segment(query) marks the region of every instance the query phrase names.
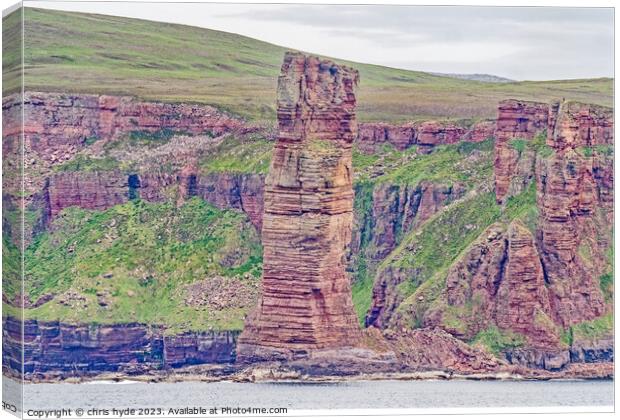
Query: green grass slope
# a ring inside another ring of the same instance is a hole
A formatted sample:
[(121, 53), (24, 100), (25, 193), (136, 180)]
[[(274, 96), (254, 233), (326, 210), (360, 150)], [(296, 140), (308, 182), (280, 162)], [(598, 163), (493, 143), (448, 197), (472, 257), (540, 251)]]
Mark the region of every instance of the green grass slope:
[[(146, 99), (172, 101), (188, 101), (214, 105), (254, 120), (274, 120), (276, 83), (285, 48), (235, 34), (188, 26), (102, 15), (25, 8), (25, 85), (30, 90), (118, 94), (134, 95)], [(358, 99), (358, 115), (361, 121), (399, 121), (434, 118), (486, 118), (495, 116), (497, 101), (512, 98), (547, 101), (563, 98), (610, 106), (612, 102), (612, 79), (596, 79), (538, 82), (488, 83), (437, 76), (422, 72), (410, 71), (338, 60), (359, 69), (361, 77)], [(2, 63), (6, 72), (19, 66), (18, 56), (7, 55)], [(6, 18), (3, 30), (6, 35), (13, 33), (18, 20)], [(5, 90), (17, 90), (18, 86), (9, 80)]]
[[(220, 210), (195, 197), (178, 208), (173, 202), (153, 203), (133, 201), (100, 212), (71, 208), (65, 209), (46, 232), (38, 236), (26, 250), (25, 292), (32, 302), (47, 294), (53, 300), (25, 311), (26, 318), (72, 322), (90, 321), (103, 324), (131, 322), (166, 325), (175, 330), (242, 329), (244, 315), (254, 306), (262, 267), (262, 250), (257, 232), (243, 213), (227, 210)], [(197, 297), (205, 291), (205, 302), (187, 303), (189, 297)]]

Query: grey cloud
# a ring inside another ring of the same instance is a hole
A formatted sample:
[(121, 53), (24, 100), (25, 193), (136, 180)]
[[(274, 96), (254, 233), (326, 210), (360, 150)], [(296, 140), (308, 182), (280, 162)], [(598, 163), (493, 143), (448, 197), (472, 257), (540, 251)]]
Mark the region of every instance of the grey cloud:
[[(584, 77), (588, 75), (609, 76), (613, 73), (613, 8), (505, 7), (402, 6), (335, 6), (281, 5), (234, 15), (255, 20), (292, 23), (303, 26), (325, 29), (327, 36), (355, 38), (374, 46), (389, 46), (391, 50), (410, 46), (416, 43), (423, 43), (429, 47), (435, 47), (438, 55), (435, 62), (442, 67), (433, 70), (446, 72), (459, 71), (493, 72), (500, 75), (519, 79), (531, 77), (534, 68), (542, 77)], [(442, 46), (463, 44), (463, 49), (475, 42), (481, 48), (492, 43), (503, 43), (520, 51), (492, 62), (482, 60), (475, 64), (467, 63), (454, 63), (454, 69), (446, 68), (447, 63), (442, 55)], [(394, 58), (382, 64), (398, 66), (398, 56)], [(402, 67), (421, 70), (420, 63), (403, 66), (401, 62)]]
[(550, 79), (613, 76), (614, 12), (612, 8), (415, 6), (313, 5), (259, 4), (252, 5), (195, 3), (181, 4), (153, 3), (147, 8), (138, 3), (48, 3), (40, 3), (39, 7), (63, 8), (187, 24), (238, 33), (292, 48), (350, 60), (410, 69), (451, 73), (489, 73), (516, 79)]
[(417, 33), (432, 34), (434, 38), (441, 40), (451, 40), (466, 36), (472, 40), (487, 39), (489, 35), (504, 32), (508, 35), (512, 29), (531, 30), (546, 26), (552, 26), (563, 32), (588, 31), (603, 31), (610, 33), (613, 27), (613, 10), (609, 8), (580, 8), (514, 7), (391, 6), (327, 6), (283, 5), (276, 8), (271, 7), (244, 13), (225, 15), (253, 19), (285, 22), (317, 27), (359, 29), (388, 29)]

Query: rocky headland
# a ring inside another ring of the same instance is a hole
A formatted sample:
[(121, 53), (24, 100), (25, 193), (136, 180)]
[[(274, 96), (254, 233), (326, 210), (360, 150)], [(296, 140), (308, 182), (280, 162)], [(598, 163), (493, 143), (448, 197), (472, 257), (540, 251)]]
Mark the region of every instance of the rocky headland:
[[(74, 275), (85, 268), (76, 264), (85, 248), (112, 253), (113, 266), (127, 264), (127, 272), (96, 271), (84, 285), (62, 283), (58, 270), (42, 278), (37, 268), (28, 268), (26, 296), (5, 287), (4, 305), (27, 308), (23, 334), (16, 313), (3, 314), (3, 365), (10, 374), (34, 381), (81, 378), (164, 380), (303, 380), (460, 378), (487, 379), (607, 378), (613, 376), (613, 273), (612, 268), (613, 182), (613, 113), (609, 108), (567, 101), (549, 104), (516, 100), (501, 101), (494, 122), (413, 121), (405, 124), (357, 123), (355, 114), (357, 71), (325, 60), (294, 53), (286, 54), (278, 86), (278, 126), (253, 124), (210, 106), (151, 102), (117, 96), (27, 92), (22, 103), (17, 95), (3, 98), (4, 136), (5, 173), (18, 173), (20, 146), (19, 110), (24, 106), (25, 194), (21, 194), (19, 177), (4, 177), (4, 248), (25, 242), (34, 259), (42, 238), (50, 240)], [(193, 282), (175, 287), (162, 280), (166, 268), (138, 267), (127, 250), (113, 251), (119, 224), (133, 202), (172, 206), (172, 216), (145, 238), (156, 241), (169, 236), (175, 241), (169, 252), (192, 268), (191, 252), (216, 267), (188, 273)], [(196, 314), (217, 313), (219, 324), (206, 330), (138, 319), (134, 313), (122, 313), (123, 322), (114, 322), (116, 307), (154, 293), (164, 290)], [(242, 225), (227, 222), (199, 238), (181, 225), (192, 217), (204, 224), (201, 214), (175, 215), (195, 199), (243, 219)], [(59, 320), (60, 315), (82, 310), (110, 321), (99, 324)], [(226, 238), (206, 254), (196, 254), (195, 247), (212, 237)], [(26, 210), (24, 239), (13, 218), (23, 199)], [(102, 235), (61, 242), (81, 229), (102, 229)], [(93, 215), (89, 225), (71, 213), (77, 208)], [(242, 291), (217, 297), (209, 288), (223, 287)], [(123, 210), (109, 220), (106, 212), (119, 208)], [(227, 235), (243, 225), (242, 237)]]

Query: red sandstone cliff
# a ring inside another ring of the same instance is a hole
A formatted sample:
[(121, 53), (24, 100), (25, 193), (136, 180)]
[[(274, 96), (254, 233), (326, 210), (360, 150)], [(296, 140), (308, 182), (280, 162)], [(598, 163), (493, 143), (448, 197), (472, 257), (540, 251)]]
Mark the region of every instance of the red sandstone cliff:
[(257, 174), (233, 174), (223, 173), (199, 174), (196, 169), (186, 168), (177, 174), (158, 172), (127, 175), (117, 171), (79, 172), (65, 172), (52, 175), (45, 184), (43, 204), (45, 208), (45, 217), (48, 222), (64, 209), (73, 206), (93, 210), (104, 210), (118, 204), (126, 203), (130, 198), (140, 198), (147, 201), (163, 201), (170, 198), (168, 188), (172, 186), (178, 186), (177, 201), (181, 203), (188, 198), (197, 196), (219, 208), (240, 210), (246, 213), (255, 227), (260, 230), (262, 225), (263, 191), (264, 176)]
[[(452, 333), (471, 338), (492, 320), (500, 327), (523, 334), (532, 346), (559, 347), (557, 332), (577, 323), (598, 317), (608, 311), (599, 284), (599, 277), (611, 268), (606, 256), (611, 244), (611, 232), (607, 225), (613, 212), (610, 202), (609, 186), (613, 183), (613, 160), (603, 147), (613, 143), (613, 122), (611, 110), (597, 106), (573, 103), (547, 104), (508, 100), (499, 104), (495, 151), (495, 191), (498, 202), (504, 202), (507, 198), (520, 192), (531, 182), (536, 182), (538, 217), (537, 227), (533, 235), (517, 222), (505, 233), (495, 228), (485, 232), (448, 274), (445, 295), (446, 303), (455, 307), (474, 301), (472, 313), (480, 317), (466, 321), (467, 329)], [(426, 315), (427, 325), (439, 325), (442, 310), (433, 310)], [(543, 144), (532, 147), (533, 139), (546, 131)], [(514, 140), (523, 141), (522, 147), (515, 147)]]
[[(375, 281), (372, 306), (366, 321), (381, 328), (408, 328), (412, 318), (421, 319), (424, 326), (440, 328), (463, 340), (472, 340), (480, 333), (496, 327), (508, 334), (514, 333), (525, 341), (519, 349), (506, 350), (504, 354), (509, 361), (536, 368), (559, 369), (570, 363), (586, 360), (577, 343), (569, 350), (559, 336), (571, 326), (600, 317), (611, 309), (604, 299), (599, 282), (600, 276), (611, 271), (611, 262), (608, 258), (612, 237), (609, 225), (613, 216), (610, 187), (613, 183), (613, 160), (609, 146), (613, 143), (611, 110), (591, 105), (568, 103), (551, 105), (510, 100), (500, 103), (495, 148), (495, 191), (498, 203), (505, 203), (509, 197), (518, 195), (534, 182), (536, 189), (537, 223), (528, 222), (528, 228), (521, 220), (491, 225), (447, 271), (445, 287), (433, 304), (413, 302), (394, 318), (402, 299), (394, 289), (416, 275), (415, 270), (388, 265)], [(591, 354), (604, 354), (600, 343), (588, 344)]]
[[(552, 314), (539, 253), (536, 248), (533, 234), (519, 220), (506, 227), (499, 224), (493, 225), (484, 232), (480, 236), (459, 261), (452, 266), (447, 275), (445, 290), (441, 302), (425, 314), (424, 325), (440, 327), (460, 338), (470, 340), (478, 333), (494, 325), (502, 329), (518, 333), (527, 339), (529, 345), (538, 348), (555, 348), (559, 346), (559, 336), (551, 318)], [(452, 327), (450, 320), (452, 308), (459, 308), (459, 328)]]
[(507, 197), (521, 193), (534, 177), (535, 152), (528, 148), (518, 147), (515, 141), (531, 141), (535, 136), (548, 128), (549, 108), (548, 104), (515, 100), (506, 100), (499, 104), (495, 135), (495, 189), (497, 201), (501, 204)]
[(47, 215), (48, 219), (56, 217), (59, 212), (66, 207), (75, 206), (86, 209), (103, 210), (127, 201), (128, 197), (128, 187), (127, 176), (117, 172), (85, 172), (75, 173), (69, 172), (55, 175), (49, 179), (46, 189)]
[(607, 251), (611, 245), (612, 237), (608, 224), (613, 218), (613, 208), (609, 199), (609, 185), (613, 183), (613, 158), (602, 148), (613, 143), (613, 119), (611, 110), (596, 106), (572, 103), (563, 103), (552, 108), (552, 116), (546, 144), (553, 149), (553, 154), (538, 160), (536, 168), (537, 194), (539, 213), (538, 240), (551, 294), (551, 304), (555, 314), (555, 320), (565, 327), (574, 323), (591, 319), (603, 314), (607, 309), (599, 286), (599, 277), (608, 270)]
[[(260, 128), (228, 115), (212, 107), (203, 105), (145, 102), (129, 97), (98, 95), (26, 92), (24, 96), (23, 107), (25, 122), (23, 129), (24, 139), (25, 188), (28, 196), (39, 192), (43, 185), (42, 175), (49, 173), (51, 167), (69, 161), (92, 141), (117, 139), (132, 132), (156, 133), (164, 130), (195, 135), (206, 134), (217, 136), (227, 133), (243, 133), (255, 131)], [(11, 95), (3, 99), (3, 117), (8, 118), (23, 106), (19, 95)], [(3, 152), (7, 157), (16, 143), (8, 140), (15, 136), (15, 130), (21, 129), (19, 125), (5, 127), (3, 138)]]
[[(500, 103), (495, 150), (495, 191), (498, 202), (505, 202), (508, 197), (518, 194), (530, 183), (536, 183), (538, 220), (531, 233), (518, 219), (506, 229), (496, 224), (482, 234), (463, 256), (449, 271), (443, 296), (424, 316), (424, 325), (439, 326), (461, 338), (470, 339), (493, 324), (504, 330), (518, 333), (527, 340), (527, 348), (510, 352), (510, 358), (519, 363), (556, 368), (562, 367), (572, 358), (559, 339), (560, 332), (573, 325), (603, 315), (610, 309), (603, 297), (598, 279), (612, 268), (607, 258), (612, 238), (608, 224), (613, 211), (610, 201), (609, 187), (613, 182), (613, 159), (605, 147), (613, 143), (611, 110), (591, 105), (568, 103), (550, 105), (509, 100)], [(537, 135), (543, 144), (531, 144)], [(449, 322), (456, 312), (459, 323)], [(515, 139), (524, 143), (515, 148)]]
[[(85, 140), (90, 138), (105, 139), (117, 138), (132, 131), (156, 132), (165, 129), (192, 134), (210, 133), (217, 136), (230, 131), (247, 131), (255, 128), (210, 106), (200, 105), (151, 102), (142, 102), (132, 97), (99, 95), (26, 92), (23, 103), (26, 123), (24, 127), (25, 145), (27, 149), (37, 153), (38, 158), (52, 161), (66, 160), (67, 155), (85, 146)], [(3, 98), (3, 112), (9, 113), (13, 107), (20, 106), (19, 96), (13, 95)]]
[(324, 60), (295, 53), (286, 53), (278, 83), (278, 111), (279, 133), (269, 173), (265, 182), (265, 201), (262, 236), (264, 251), (262, 294), (256, 312), (247, 319), (245, 329), (239, 339), (238, 352), (241, 361), (292, 357), (295, 352), (303, 353), (314, 349), (337, 348), (357, 345), (362, 340), (353, 307), (349, 280), (345, 273), (345, 252), (351, 237), (353, 202), (351, 148), (356, 132), (354, 89), (358, 80), (357, 71)]
[(460, 141), (481, 142), (494, 135), (495, 127), (495, 121), (480, 121), (468, 127), (462, 126), (447, 122), (427, 121), (398, 125), (383, 123), (359, 123), (359, 130), (356, 142), (360, 150), (366, 153), (378, 153), (382, 145), (391, 145), (398, 150), (404, 150), (414, 145), (418, 145), (421, 153), (429, 153), (435, 146), (445, 144), (453, 144)]

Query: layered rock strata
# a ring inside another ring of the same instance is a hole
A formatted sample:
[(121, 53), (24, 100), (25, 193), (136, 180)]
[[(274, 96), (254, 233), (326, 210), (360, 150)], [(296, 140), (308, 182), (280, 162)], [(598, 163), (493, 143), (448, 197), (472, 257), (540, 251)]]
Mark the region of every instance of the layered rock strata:
[[(516, 100), (501, 101), (498, 108), (498, 115), (495, 136), (495, 151), (494, 170), (496, 198), (499, 203), (503, 203), (507, 197), (518, 194), (525, 189), (534, 176), (535, 154), (534, 150), (523, 148), (524, 142), (532, 140), (535, 136), (548, 128), (549, 118), (549, 104)], [(523, 142), (520, 148), (516, 142)]]
[(279, 132), (269, 173), (265, 182), (262, 240), (264, 248), (262, 294), (256, 311), (248, 318), (238, 346), (239, 360), (243, 362), (278, 358), (289, 359), (318, 349), (351, 347), (360, 344), (361, 334), (353, 308), (350, 285), (345, 272), (346, 262), (345, 253), (351, 238), (353, 203), (351, 148), (356, 135), (355, 104), (354, 89), (358, 81), (358, 72), (330, 61), (295, 53), (286, 53), (278, 83), (278, 112)]
[[(162, 328), (134, 323), (130, 324), (103, 326), (71, 325), (55, 322), (25, 320), (22, 339), (22, 322), (14, 317), (3, 318), (3, 369), (8, 376), (19, 377), (32, 381), (117, 373), (128, 377), (145, 374), (156, 375), (162, 371), (166, 376), (171, 369), (201, 365), (209, 370), (221, 366), (222, 379), (234, 371), (238, 333), (233, 331), (205, 332), (187, 332), (176, 335), (167, 335)], [(322, 350), (310, 364), (289, 365), (308, 375), (346, 375), (376, 372), (405, 372), (434, 370), (448, 370), (464, 374), (500, 372), (506, 369), (505, 363), (474, 347), (469, 346), (439, 328), (424, 328), (405, 333), (388, 330), (381, 332), (371, 328), (365, 331), (365, 340), (372, 344), (379, 342), (382, 346), (381, 351), (391, 350), (396, 354), (398, 362), (373, 358), (377, 354), (362, 350), (352, 353), (335, 367), (332, 363), (338, 350)], [(509, 350), (503, 354), (508, 362), (535, 369), (557, 370), (578, 364), (589, 365), (614, 362), (613, 339), (589, 343), (574, 343), (570, 348), (558, 351), (540, 349), (536, 350)], [(596, 371), (589, 376), (603, 376)], [(25, 362), (22, 366), (22, 348)]]
[[(529, 345), (538, 348), (557, 348), (559, 344), (559, 335), (553, 322), (549, 294), (545, 282), (540, 256), (536, 248), (533, 235), (521, 222), (516, 221), (506, 228), (500, 224), (496, 224), (487, 229), (469, 249), (462, 258), (451, 267), (447, 275), (442, 303), (425, 314), (424, 324), (430, 326), (439, 326), (461, 339), (471, 340), (481, 331), (493, 326), (517, 333), (526, 338)], [(455, 316), (459, 318), (458, 323), (453, 322)]]
[[(165, 103), (140, 101), (132, 97), (120, 96), (31, 92), (26, 92), (23, 98), (23, 107), (25, 118), (24, 132), (25, 148), (36, 154), (36, 158), (47, 160), (51, 162), (64, 161), (83, 148), (89, 139), (112, 139), (134, 131), (155, 132), (166, 129), (191, 134), (209, 133), (219, 135), (229, 132), (250, 131), (255, 128), (212, 107), (203, 105)], [(21, 98), (16, 94), (3, 98), (3, 114), (9, 115), (15, 107), (21, 107)]]
[(495, 320), (498, 327), (521, 334), (529, 340), (531, 345), (538, 346), (557, 346), (559, 342), (559, 336), (551, 320), (551, 308), (548, 291), (546, 287), (543, 269), (532, 233), (519, 220), (509, 226), (507, 234), (506, 266), (499, 269), (503, 271), (497, 292)]
[(478, 238), (448, 272), (442, 297), (424, 316), (424, 325), (440, 327), (462, 339), (472, 340), (481, 332), (497, 326), (500, 330), (515, 333), (527, 341), (517, 348), (505, 351), (506, 360), (530, 367), (559, 370), (569, 363), (581, 363), (588, 360), (612, 360), (614, 355), (604, 338), (600, 343), (573, 343), (569, 350), (559, 335), (577, 324), (595, 319), (607, 313), (611, 308), (604, 298), (599, 279), (611, 270), (610, 253), (612, 236), (608, 224), (613, 216), (609, 188), (613, 181), (613, 122), (611, 110), (597, 106), (565, 102), (551, 105), (510, 100), (500, 103), (495, 148), (495, 189), (497, 201), (501, 203), (520, 192), (528, 185), (535, 183), (538, 220), (527, 227), (517, 219), (507, 228), (494, 224)]
[[(11, 95), (3, 98), (3, 118), (9, 118), (22, 108), (24, 116), (23, 136), (25, 176), (25, 191), (27, 200), (41, 191), (46, 175), (50, 174), (53, 167), (69, 161), (79, 152), (99, 140), (104, 142), (119, 139), (132, 133), (163, 135), (171, 133), (184, 133), (190, 135), (200, 135), (219, 136), (226, 133), (245, 133), (263, 130), (210, 106), (180, 103), (145, 102), (132, 97), (103, 95), (26, 92), (22, 100), (20, 95)], [(17, 153), (14, 137), (21, 125), (12, 125), (3, 134), (3, 154), (7, 156)], [(16, 195), (21, 185), (16, 185), (6, 191)]]
[(117, 172), (82, 172), (78, 173), (68, 172), (55, 175), (49, 178), (45, 188), (47, 221), (53, 219), (65, 208), (72, 206), (94, 210), (104, 210), (118, 204), (125, 203), (128, 199), (129, 184), (127, 175)]
[(10, 317), (3, 319), (3, 366), (8, 372), (16, 374), (23, 373), (27, 379), (41, 378), (50, 375), (70, 376), (91, 375), (110, 372), (121, 372), (129, 374), (137, 374), (158, 370), (198, 364), (225, 364), (235, 362), (235, 346), (238, 333), (229, 331), (196, 333), (188, 332), (177, 335), (165, 335), (163, 328), (134, 323), (108, 326), (70, 325), (59, 322), (44, 322), (26, 319), (23, 323), (23, 341), (22, 337), (22, 321)]
[(550, 156), (540, 158), (536, 166), (537, 200), (539, 218), (537, 235), (547, 282), (551, 291), (551, 305), (555, 313), (555, 321), (564, 327), (602, 315), (607, 309), (599, 284), (599, 277), (611, 268), (607, 256), (611, 245), (612, 235), (607, 223), (613, 219), (613, 207), (610, 200), (609, 185), (613, 184), (613, 150), (607, 149), (613, 145), (613, 115), (611, 109), (576, 103), (562, 103), (551, 107), (550, 124), (546, 144), (554, 151)]
[(260, 230), (262, 222), (263, 192), (264, 176), (257, 174), (234, 174), (222, 173), (200, 174), (195, 167), (186, 167), (177, 174), (157, 173), (126, 174), (118, 171), (78, 172), (65, 172), (52, 175), (45, 184), (44, 191), (45, 222), (49, 222), (65, 208), (73, 206), (93, 210), (104, 210), (118, 204), (123, 204), (134, 197), (153, 202), (162, 201), (170, 197), (169, 187), (178, 187), (177, 198), (179, 205), (188, 198), (197, 196), (219, 208), (240, 210), (246, 213), (256, 228)]
[[(535, 211), (522, 212), (515, 220), (505, 220), (491, 226), (474, 241), (447, 272), (444, 288), (430, 304), (420, 295), (400, 312), (402, 299), (396, 291), (398, 286), (418, 275), (414, 269), (392, 265), (385, 266), (375, 284), (371, 309), (367, 316), (367, 323), (385, 329), (408, 329), (413, 321), (427, 327), (437, 327), (462, 340), (471, 341), (489, 333), (506, 346), (501, 354), (508, 362), (535, 368), (558, 370), (574, 363), (606, 362), (614, 359), (608, 336), (593, 343), (576, 343), (566, 339), (573, 326), (595, 319), (611, 311), (611, 304), (604, 300), (601, 276), (611, 273), (610, 253), (612, 236), (609, 228), (613, 215), (610, 187), (613, 183), (613, 122), (611, 110), (593, 105), (571, 103), (547, 104), (510, 100), (501, 103), (499, 108), (495, 150), (495, 192), (498, 203), (506, 205), (509, 198), (524, 193), (517, 201), (522, 206), (532, 201), (532, 193), (536, 194)], [(381, 229), (386, 243), (394, 236), (390, 229)]]
[(260, 231), (262, 227), (264, 197), (264, 176), (259, 174), (237, 174), (215, 173), (213, 174), (197, 175), (195, 187), (195, 191), (190, 191), (187, 196), (198, 196), (222, 209), (234, 209), (241, 210), (247, 214), (250, 220), (256, 228)]
[(356, 143), (362, 152), (371, 153), (379, 152), (382, 145), (390, 145), (399, 150), (404, 150), (414, 145), (419, 145), (421, 153), (429, 153), (435, 146), (445, 144), (453, 144), (460, 141), (481, 142), (494, 135), (495, 127), (495, 121), (481, 121), (467, 127), (448, 122), (428, 121), (398, 125), (383, 123), (360, 123)]
[[(351, 248), (353, 255), (363, 251), (366, 257), (378, 261), (386, 257), (397, 245), (399, 240), (402, 236), (427, 220), (441, 208), (454, 200), (462, 197), (465, 192), (465, 187), (458, 183), (451, 185), (423, 181), (417, 185), (399, 185), (382, 183), (374, 186), (370, 192), (364, 191), (361, 186), (356, 187), (356, 200), (367, 200), (371, 202), (367, 209), (360, 209), (356, 210)], [(366, 193), (370, 197), (362, 197)]]

